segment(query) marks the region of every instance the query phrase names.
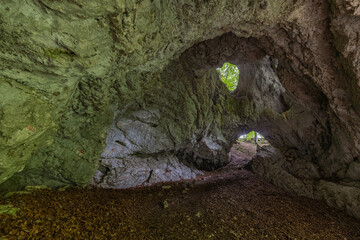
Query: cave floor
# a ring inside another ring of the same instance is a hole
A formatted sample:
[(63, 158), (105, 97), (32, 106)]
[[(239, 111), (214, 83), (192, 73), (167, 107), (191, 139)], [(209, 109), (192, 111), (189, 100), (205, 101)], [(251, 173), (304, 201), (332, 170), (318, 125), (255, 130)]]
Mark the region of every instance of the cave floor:
[(254, 153), (255, 147), (249, 143), (242, 143), (239, 151), (236, 145), (232, 150), (232, 162), (227, 166), (193, 180), (173, 183), (166, 183), (153, 186), (121, 190), (91, 188), (87, 189), (69, 188), (63, 191), (53, 190), (40, 190), (24, 195), (16, 194), (1, 200), (0, 204), (11, 204), (21, 209), (15, 216), (6, 214), (0, 215), (0, 239), (360, 239), (360, 222), (340, 211), (329, 207), (323, 202), (290, 195), (266, 182), (251, 172), (243, 168)]

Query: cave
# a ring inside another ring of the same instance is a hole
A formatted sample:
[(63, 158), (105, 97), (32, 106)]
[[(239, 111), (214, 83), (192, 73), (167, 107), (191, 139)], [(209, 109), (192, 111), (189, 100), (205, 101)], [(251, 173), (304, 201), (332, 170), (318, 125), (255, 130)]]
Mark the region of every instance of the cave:
[[(360, 227), (360, 5), (357, 0), (282, 0), (278, 1), (256, 0), (222, 1), (218, 0), (164, 1), (159, 0), (117, 1), (90, 0), (85, 3), (79, 0), (10, 0), (0, 5), (0, 192), (7, 196), (4, 201), (30, 196), (19, 194), (32, 189), (47, 192), (82, 194), (83, 189), (95, 189), (106, 196), (119, 190), (122, 197), (127, 198), (126, 191), (149, 191), (164, 183), (174, 189), (177, 183), (206, 178), (208, 172), (216, 172), (231, 165), (231, 148), (240, 136), (251, 131), (259, 132), (269, 142), (269, 146), (257, 148), (256, 154), (249, 163), (236, 170), (236, 181), (256, 179), (306, 201), (325, 202), (331, 211), (340, 211), (349, 216), (355, 227)], [(239, 69), (239, 81), (233, 89), (229, 89), (218, 74), (224, 63), (231, 63)], [(0, 227), (0, 233), (11, 238), (11, 234)], [(234, 239), (242, 239), (240, 233), (232, 233)], [(168, 208), (169, 203), (163, 200), (162, 207)], [(360, 235), (345, 235), (351, 240)], [(216, 186), (223, 183), (220, 176)], [(243, 239), (253, 239), (249, 234)], [(192, 239), (205, 237), (194, 235)]]

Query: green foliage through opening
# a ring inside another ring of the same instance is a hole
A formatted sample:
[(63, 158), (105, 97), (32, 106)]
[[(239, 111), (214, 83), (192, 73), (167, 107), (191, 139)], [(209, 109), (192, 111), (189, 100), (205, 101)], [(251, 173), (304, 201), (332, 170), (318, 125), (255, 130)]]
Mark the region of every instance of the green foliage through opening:
[(236, 88), (238, 84), (239, 76), (239, 70), (236, 65), (234, 65), (230, 63), (224, 63), (222, 67), (221, 68), (217, 68), (217, 72), (219, 73), (221, 81), (222, 81), (226, 84), (227, 88), (231, 91), (234, 91)]
[(245, 138), (246, 140), (247, 141), (251, 141), (254, 137), (255, 139), (255, 133), (256, 132), (252, 131), (248, 133)]
[(243, 141), (252, 142), (256, 141), (257, 140), (263, 142), (267, 142), (263, 136), (259, 133), (254, 131), (252, 131), (248, 133), (240, 136), (238, 139), (239, 142)]

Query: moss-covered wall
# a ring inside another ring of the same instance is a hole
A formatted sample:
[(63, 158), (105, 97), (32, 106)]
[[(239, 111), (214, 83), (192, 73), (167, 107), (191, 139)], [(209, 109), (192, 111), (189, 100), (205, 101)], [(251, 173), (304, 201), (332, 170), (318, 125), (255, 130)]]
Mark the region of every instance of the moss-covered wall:
[[(26, 2), (14, 0), (4, 2), (0, 7), (1, 87), (1, 131), (1, 147), (0, 178), (2, 182), (19, 172), (13, 179), (13, 186), (22, 181), (32, 184), (48, 181), (49, 185), (67, 183), (86, 184), (97, 167), (97, 160), (103, 150), (106, 133), (113, 115), (108, 109), (109, 104), (115, 101), (121, 105), (134, 98), (138, 99), (156, 97), (156, 91), (150, 90), (155, 83), (164, 84), (150, 73), (160, 73), (168, 63), (179, 57), (181, 53), (192, 45), (202, 40), (211, 38), (226, 32), (230, 19), (237, 28), (232, 29), (247, 35), (254, 30), (251, 25), (262, 20), (264, 28), (267, 23), (275, 22), (291, 9), (293, 1), (280, 1), (264, 5), (256, 1), (241, 1), (235, 2), (215, 1), (210, 4), (205, 4), (200, 1), (118, 1), (106, 2), (94, 0), (84, 2), (76, 1), (31, 0)], [(196, 93), (205, 94), (199, 88)], [(1, 188), (5, 189), (9, 186), (5, 185)]]

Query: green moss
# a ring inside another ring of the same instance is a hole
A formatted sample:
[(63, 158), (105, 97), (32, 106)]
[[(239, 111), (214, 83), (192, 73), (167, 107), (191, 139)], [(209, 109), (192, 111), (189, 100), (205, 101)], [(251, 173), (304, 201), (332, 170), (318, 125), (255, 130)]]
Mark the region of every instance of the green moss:
[(1, 131), (0, 138), (0, 161), (1, 165), (0, 178), (0, 183), (3, 182), (15, 173), (23, 170), (28, 158), (34, 154), (46, 138), (51, 135), (53, 129), (56, 125), (54, 121), (52, 113), (53, 105), (41, 99), (41, 97), (29, 88), (10, 79), (0, 78), (0, 96), (2, 97), (0, 103), (0, 127)]
[(239, 107), (239, 113), (244, 117), (252, 119), (256, 119), (257, 115), (255, 111), (254, 107), (252, 103), (248, 98), (245, 98), (241, 100)]
[(82, 7), (82, 5), (75, 0), (51, 0), (49, 1), (56, 2), (60, 2), (61, 3), (62, 2), (67, 3), (74, 4), (80, 7)]
[(6, 198), (10, 197), (16, 194), (28, 194), (31, 192), (25, 191), (17, 191), (13, 192), (9, 192), (4, 195), (5, 199)]
[(26, 185), (25, 190), (31, 192), (29, 191), (34, 191), (46, 189), (50, 189), (46, 186), (44, 185), (35, 185), (33, 186), (27, 186)]
[(17, 215), (15, 214), (21, 209), (17, 208), (14, 208), (13, 205), (8, 204), (6, 205), (0, 205), (0, 215), (3, 214)]
[(44, 55), (50, 58), (56, 58), (63, 57), (61, 58), (71, 57), (75, 55), (74, 52), (71, 51), (67, 49), (45, 49), (44, 51)]

